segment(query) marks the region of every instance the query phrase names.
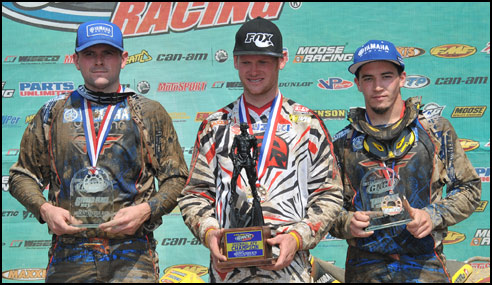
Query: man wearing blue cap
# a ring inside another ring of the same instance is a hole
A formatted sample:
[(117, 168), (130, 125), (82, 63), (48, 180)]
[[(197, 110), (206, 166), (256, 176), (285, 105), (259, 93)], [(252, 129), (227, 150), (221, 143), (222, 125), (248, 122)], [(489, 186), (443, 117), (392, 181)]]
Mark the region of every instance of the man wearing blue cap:
[[(347, 239), (348, 245), (345, 273), (345, 282), (450, 282), (443, 250), (443, 241), (449, 227), (467, 218), (480, 203), (481, 181), (464, 152), (453, 128), (447, 119), (440, 117), (426, 117), (421, 110), (421, 99), (416, 97), (403, 101), (400, 90), (404, 85), (406, 77), (404, 61), (394, 45), (388, 41), (370, 40), (354, 53), (354, 62), (348, 70), (355, 75), (355, 82), (365, 101), (365, 108), (354, 108), (349, 111), (348, 119), (350, 124), (334, 136), (334, 146), (344, 183), (344, 208), (330, 232), (335, 237)], [(443, 188), (446, 184), (446, 194), (443, 198)]]
[[(153, 231), (163, 222), (161, 216), (171, 211), (177, 205), (177, 198), (184, 185), (188, 172), (171, 118), (159, 103), (148, 99), (121, 85), (119, 75), (125, 65), (128, 54), (123, 47), (123, 37), (120, 28), (113, 23), (98, 20), (81, 24), (78, 29), (74, 57), (75, 66), (81, 72), (84, 82), (77, 90), (52, 99), (42, 107), (25, 131), (21, 144), (21, 150), (18, 161), (10, 170), (10, 192), (18, 200), (42, 223), (47, 223), (49, 231), (53, 235), (46, 275), (46, 282), (158, 282), (159, 268)], [(48, 201), (43, 197), (42, 190), (49, 186)], [(156, 191), (155, 179), (160, 183)]]

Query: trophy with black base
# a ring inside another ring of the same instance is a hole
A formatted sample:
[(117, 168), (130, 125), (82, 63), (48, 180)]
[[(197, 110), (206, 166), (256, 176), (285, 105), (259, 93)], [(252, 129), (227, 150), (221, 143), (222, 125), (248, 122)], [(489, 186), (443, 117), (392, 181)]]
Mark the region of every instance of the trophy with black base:
[(404, 225), (412, 221), (408, 211), (409, 206), (405, 196), (403, 187), (398, 187), (399, 178), (392, 168), (384, 167), (378, 167), (368, 172), (363, 178), (361, 182), (361, 194), (363, 211), (368, 211), (370, 218), (371, 216), (370, 224), (364, 231), (369, 231), (378, 230), (396, 226)]
[[(222, 245), (223, 254), (227, 257), (227, 261), (218, 263), (218, 269), (230, 269), (238, 267), (266, 266), (275, 264), (276, 259), (272, 258), (272, 250), (270, 245), (266, 241), (271, 235), (269, 227), (265, 226), (259, 197), (256, 188), (257, 175), (256, 170), (256, 160), (258, 156), (258, 148), (256, 138), (248, 133), (248, 124), (243, 123), (240, 125), (241, 133), (234, 137), (232, 148), (229, 156), (233, 160), (234, 168), (231, 183), (231, 196), (229, 201), (230, 211), (230, 228), (225, 230)], [(253, 198), (252, 204), (248, 203), (247, 199), (241, 190), (236, 189), (236, 182), (243, 168), (245, 169)]]

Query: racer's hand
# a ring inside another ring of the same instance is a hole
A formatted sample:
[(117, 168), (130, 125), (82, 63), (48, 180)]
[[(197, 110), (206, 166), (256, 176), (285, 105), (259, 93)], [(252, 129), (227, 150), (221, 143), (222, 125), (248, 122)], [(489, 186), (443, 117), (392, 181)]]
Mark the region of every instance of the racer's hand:
[(112, 234), (122, 234), (133, 235), (140, 227), (150, 216), (151, 211), (150, 207), (148, 203), (144, 203), (133, 206), (123, 208), (119, 210), (111, 221), (99, 225), (99, 229)]
[(70, 224), (81, 224), (82, 222), (76, 219), (70, 215), (69, 211), (60, 207), (54, 206), (49, 203), (44, 203), (40, 208), (40, 213), (43, 220), (47, 223), (49, 228), (57, 235), (70, 234), (74, 234), (83, 231), (88, 229), (71, 226)]
[(420, 209), (413, 208), (409, 205), (406, 199), (402, 202), (405, 209), (409, 214), (412, 219), (412, 221), (407, 224), (407, 230), (416, 238), (420, 239), (425, 237), (431, 233), (433, 226), (431, 218), (429, 214), (425, 211)]
[(370, 224), (370, 217), (368, 213), (369, 212), (361, 211), (356, 211), (352, 217), (350, 221), (350, 229), (352, 236), (359, 238), (363, 238), (371, 236), (374, 232), (375, 231), (367, 231), (369, 232), (364, 231), (364, 228), (368, 227)]
[(231, 271), (232, 271), (232, 269), (228, 270), (219, 270), (217, 266), (218, 263), (221, 262), (227, 261), (227, 257), (222, 254), (222, 251), (220, 245), (221, 240), (224, 234), (224, 229), (211, 229), (206, 236), (205, 244), (209, 249), (211, 253), (212, 262), (215, 269), (217, 271), (221, 273), (227, 273)]
[(295, 254), (297, 250), (297, 242), (295, 238), (290, 234), (279, 234), (273, 238), (267, 239), (267, 243), (272, 246), (278, 245), (280, 249), (280, 253), (275, 264), (270, 266), (266, 266), (258, 267), (264, 270), (280, 270), (290, 265), (294, 258)]

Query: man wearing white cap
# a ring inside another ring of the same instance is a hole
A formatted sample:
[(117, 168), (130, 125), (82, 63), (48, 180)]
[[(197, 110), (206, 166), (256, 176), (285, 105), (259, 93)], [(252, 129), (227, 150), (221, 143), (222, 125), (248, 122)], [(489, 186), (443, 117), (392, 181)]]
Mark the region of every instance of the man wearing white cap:
[[(10, 169), (10, 193), (42, 223), (47, 223), (49, 231), (53, 235), (46, 275), (46, 282), (158, 282), (159, 268), (153, 231), (163, 222), (161, 216), (171, 211), (177, 204), (177, 197), (182, 189), (188, 172), (171, 118), (159, 103), (148, 99), (121, 85), (119, 78), (120, 71), (124, 68), (128, 54), (123, 48), (123, 37), (120, 28), (113, 23), (98, 20), (82, 24), (78, 27), (74, 58), (75, 67), (81, 72), (84, 82), (76, 91), (52, 99), (41, 108), (27, 128), (22, 139), (19, 160)], [(48, 202), (41, 191), (49, 185)], [(157, 192), (154, 179), (160, 183)]]
[[(345, 281), (358, 283), (379, 282), (450, 282), (443, 250), (443, 241), (449, 227), (467, 218), (480, 203), (481, 181), (464, 152), (453, 128), (447, 119), (440, 117), (426, 117), (421, 110), (421, 98), (413, 97), (403, 101), (400, 90), (404, 85), (406, 77), (404, 61), (394, 45), (388, 41), (370, 40), (354, 53), (354, 62), (348, 70), (355, 75), (355, 83), (364, 96), (365, 108), (354, 108), (349, 111), (348, 119), (350, 124), (334, 136), (335, 153), (344, 179), (344, 208), (330, 232), (335, 237), (347, 239), (348, 249), (345, 270)], [(446, 192), (443, 198), (443, 188), (446, 184)]]
[[(244, 24), (237, 32), (234, 50), (234, 64), (244, 88), (243, 94), (235, 101), (209, 116), (201, 125), (197, 138), (188, 182), (179, 200), (179, 205), (185, 222), (192, 232), (211, 251), (210, 282), (310, 282), (309, 249), (314, 248), (326, 234), (341, 208), (341, 181), (332, 151), (330, 136), (321, 119), (307, 108), (283, 96), (278, 88), (278, 77), (287, 62), (287, 56), (282, 47), (282, 36), (277, 26), (268, 20), (257, 18)], [(273, 247), (273, 256), (278, 259), (273, 265), (256, 267), (237, 267), (231, 270), (221, 270), (217, 266), (227, 259), (219, 247), (225, 228), (235, 228), (234, 213), (239, 212), (246, 216), (256, 212), (252, 206), (246, 211), (235, 202), (230, 203), (236, 192), (245, 206), (248, 200), (259, 201), (262, 209), (259, 220), (264, 220), (264, 225), (270, 228), (273, 237), (266, 241)], [(257, 138), (258, 143), (257, 184), (249, 187), (245, 169), (238, 177), (234, 175), (234, 162), (229, 156), (237, 137), (241, 133), (240, 128)], [(253, 192), (252, 187), (256, 187), (258, 195)], [(233, 176), (238, 180), (231, 182)], [(234, 190), (231, 185), (237, 185)]]

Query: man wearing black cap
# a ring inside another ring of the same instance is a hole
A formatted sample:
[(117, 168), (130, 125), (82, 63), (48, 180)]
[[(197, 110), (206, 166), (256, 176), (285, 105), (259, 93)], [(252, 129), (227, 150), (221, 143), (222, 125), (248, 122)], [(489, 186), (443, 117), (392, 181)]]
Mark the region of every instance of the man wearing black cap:
[[(282, 47), (282, 36), (276, 25), (266, 19), (258, 18), (244, 24), (237, 32), (234, 50), (234, 64), (244, 88), (243, 94), (235, 101), (209, 116), (200, 127), (193, 156), (190, 175), (186, 186), (178, 202), (185, 222), (192, 232), (211, 252), (210, 278), (212, 282), (253, 282), (290, 281), (305, 282), (310, 281), (309, 249), (314, 248), (327, 232), (341, 208), (341, 181), (332, 152), (330, 137), (322, 121), (311, 110), (284, 97), (278, 87), (278, 75), (287, 63), (287, 56)], [(273, 255), (278, 259), (274, 265), (267, 267), (236, 268), (231, 271), (220, 272), (215, 265), (227, 259), (218, 248), (224, 229), (231, 228), (231, 214), (238, 205), (229, 203), (232, 191), (236, 191), (245, 203), (253, 198), (245, 170), (237, 178), (236, 189), (231, 189), (231, 182), (234, 166), (229, 156), (235, 136), (240, 133), (240, 126), (243, 122), (249, 125), (248, 132), (257, 137), (259, 152), (256, 188), (259, 196), (265, 225), (270, 228), (273, 238), (266, 240), (273, 248)]]
[[(153, 232), (162, 222), (161, 215), (171, 212), (177, 203), (177, 198), (184, 185), (188, 172), (171, 118), (159, 103), (148, 99), (121, 85), (119, 79), (120, 70), (124, 68), (128, 54), (123, 48), (123, 37), (120, 28), (113, 23), (98, 20), (81, 24), (78, 28), (74, 58), (74, 63), (84, 79), (84, 84), (74, 91), (51, 100), (42, 107), (27, 128), (22, 139), (19, 160), (10, 169), (10, 192), (18, 200), (42, 223), (47, 223), (49, 231), (53, 236), (46, 276), (46, 282), (157, 282), (159, 275), (158, 260)], [(49, 185), (49, 202), (44, 198), (42, 191)], [(158, 192), (154, 181), (156, 177), (159, 183)]]
[[(403, 59), (393, 44), (387, 41), (371, 40), (361, 47), (354, 53), (354, 62), (348, 70), (355, 75), (355, 83), (363, 94), (366, 108), (355, 108), (350, 110), (348, 118), (351, 124), (334, 136), (335, 153), (344, 179), (344, 208), (330, 232), (335, 237), (347, 239), (348, 247), (345, 271), (345, 281), (358, 283), (379, 282), (450, 282), (443, 250), (443, 242), (448, 227), (466, 219), (480, 203), (481, 181), (464, 152), (453, 128), (447, 119), (439, 116), (429, 117), (421, 112), (421, 98), (413, 97), (403, 101), (400, 90), (404, 85), (406, 76)], [(446, 184), (446, 194), (443, 198), (443, 188)]]

